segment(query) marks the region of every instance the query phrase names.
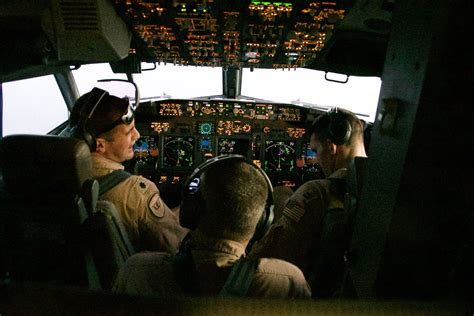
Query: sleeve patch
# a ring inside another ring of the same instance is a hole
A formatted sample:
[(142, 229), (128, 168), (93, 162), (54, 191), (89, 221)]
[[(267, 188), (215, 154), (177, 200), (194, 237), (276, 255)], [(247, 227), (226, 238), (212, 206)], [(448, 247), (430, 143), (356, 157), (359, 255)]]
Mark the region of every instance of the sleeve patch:
[(305, 212), (304, 208), (300, 206), (296, 201), (290, 200), (285, 207), (282, 214), (293, 220), (296, 222), (299, 222), (301, 218), (304, 214)]
[(160, 193), (156, 193), (150, 198), (149, 203), (149, 208), (152, 213), (156, 216), (160, 218), (164, 216), (165, 207), (161, 201), (159, 194)]

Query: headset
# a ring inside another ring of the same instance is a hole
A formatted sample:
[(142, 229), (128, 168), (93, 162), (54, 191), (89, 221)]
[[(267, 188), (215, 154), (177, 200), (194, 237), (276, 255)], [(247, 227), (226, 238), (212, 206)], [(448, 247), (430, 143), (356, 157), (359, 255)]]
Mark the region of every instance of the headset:
[(337, 107), (331, 109), (327, 114), (330, 120), (328, 127), (328, 137), (334, 144), (339, 145), (345, 144), (351, 138), (352, 128), (350, 122), (349, 122), (345, 113), (339, 111)]
[(71, 132), (71, 136), (80, 139), (84, 140), (88, 146), (91, 152), (94, 152), (96, 148), (96, 140), (94, 134), (91, 129), (88, 123), (95, 111), (100, 102), (108, 93), (107, 91), (97, 88), (93, 88), (84, 104), (82, 105), (82, 109), (80, 109), (80, 117), (77, 125), (72, 128)]
[(254, 235), (249, 243), (249, 247), (256, 241), (262, 238), (269, 229), (274, 220), (273, 187), (270, 180), (264, 171), (259, 167), (244, 157), (244, 156), (232, 154), (233, 155), (224, 155), (215, 157), (208, 160), (196, 168), (193, 173), (189, 176), (184, 184), (182, 194), (182, 200), (180, 208), (180, 223), (182, 226), (193, 230), (197, 228), (198, 221), (200, 216), (199, 211), (199, 207), (203, 202), (200, 190), (203, 175), (211, 166), (219, 162), (232, 160), (245, 162), (255, 168), (265, 179), (268, 189), (268, 194), (264, 210), (259, 220)]
[[(106, 91), (94, 86), (87, 99), (80, 110), (81, 115), (79, 120), (76, 126), (72, 128), (70, 133), (72, 137), (75, 137), (84, 140), (92, 153), (96, 150), (96, 136), (94, 132), (92, 132), (89, 122), (101, 101), (104, 100), (102, 99), (110, 94)], [(133, 121), (134, 117), (134, 113), (130, 104), (127, 111), (127, 112), (115, 121), (105, 126), (103, 130), (107, 131), (111, 129), (120, 123), (129, 124)]]

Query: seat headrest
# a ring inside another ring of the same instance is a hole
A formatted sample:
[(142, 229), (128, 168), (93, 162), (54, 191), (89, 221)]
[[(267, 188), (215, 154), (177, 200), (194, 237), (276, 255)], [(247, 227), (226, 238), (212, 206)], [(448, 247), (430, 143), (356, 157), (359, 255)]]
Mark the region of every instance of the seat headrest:
[(78, 139), (47, 135), (10, 135), (3, 138), (0, 143), (0, 162), (6, 189), (15, 196), (45, 200), (53, 199), (58, 200), (69, 199), (80, 193), (83, 183), (91, 177), (91, 159), (89, 149), (85, 142)]

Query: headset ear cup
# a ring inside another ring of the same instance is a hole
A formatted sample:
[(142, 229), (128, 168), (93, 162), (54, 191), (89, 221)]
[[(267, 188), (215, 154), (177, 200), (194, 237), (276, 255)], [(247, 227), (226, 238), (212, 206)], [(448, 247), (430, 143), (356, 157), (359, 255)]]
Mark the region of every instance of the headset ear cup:
[(91, 152), (94, 152), (96, 148), (96, 141), (94, 137), (93, 137), (91, 133), (87, 132), (86, 127), (85, 127), (81, 125), (77, 125), (70, 129), (69, 136), (75, 138), (82, 140), (84, 140), (88, 146)]
[(274, 205), (266, 205), (265, 209), (257, 225), (254, 235), (252, 238), (253, 242), (257, 241), (263, 237), (267, 232), (270, 228), (273, 223), (274, 217)]
[(273, 189), (272, 184), (267, 174), (258, 166), (252, 163), (249, 163), (257, 169), (264, 178), (267, 184), (268, 191), (267, 198), (263, 212), (257, 224), (254, 234), (249, 243), (248, 249), (252, 247), (253, 243), (261, 239), (267, 232), (270, 228), (273, 223), (274, 217)]
[(87, 127), (87, 125), (84, 125), (82, 129), (83, 130), (82, 135), (84, 140), (87, 144), (88, 145), (91, 152), (94, 152), (96, 149), (96, 140), (94, 136), (89, 131)]
[(201, 210), (201, 206), (200, 205), (202, 201), (199, 190), (201, 181), (202, 171), (199, 167), (188, 177), (183, 186), (182, 195), (182, 200), (180, 206), (180, 213), (179, 215), (180, 225), (191, 230), (195, 230), (197, 228)]
[(328, 129), (330, 139), (334, 144), (339, 145), (345, 144), (349, 140), (351, 136), (352, 128), (348, 120), (344, 116), (344, 115), (338, 112), (333, 112), (329, 114), (330, 116), (330, 123)]

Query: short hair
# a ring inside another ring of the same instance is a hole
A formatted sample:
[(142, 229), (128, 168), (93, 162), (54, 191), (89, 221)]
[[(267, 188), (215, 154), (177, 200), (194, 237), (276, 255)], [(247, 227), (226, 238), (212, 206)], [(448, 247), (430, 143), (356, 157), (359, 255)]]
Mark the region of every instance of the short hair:
[[(93, 109), (96, 104), (96, 100), (94, 100), (90, 91), (78, 99), (73, 107), (69, 121), (69, 125), (72, 126), (79, 124), (87, 124), (89, 132), (91, 132), (95, 137), (111, 130), (111, 125), (127, 112), (129, 105), (129, 100), (126, 98), (119, 98), (108, 93), (105, 94), (95, 109)], [(91, 111), (93, 111), (92, 116), (89, 118)]]
[[(337, 111), (340, 117), (348, 121), (350, 125), (352, 130), (351, 135), (346, 144), (352, 144), (356, 141), (363, 141), (363, 134), (365, 125), (355, 114), (348, 110), (341, 108), (337, 108)], [(310, 135), (315, 134), (318, 139), (322, 141), (326, 140), (330, 138), (329, 126), (331, 122), (331, 112), (327, 112), (315, 118), (310, 129)]]
[(202, 212), (204, 216), (200, 217), (199, 228), (207, 235), (213, 237), (234, 240), (239, 242), (251, 238), (264, 211), (268, 193), (267, 181), (261, 173), (256, 167), (245, 161), (223, 160), (210, 165), (203, 174), (201, 187), (203, 208)]

